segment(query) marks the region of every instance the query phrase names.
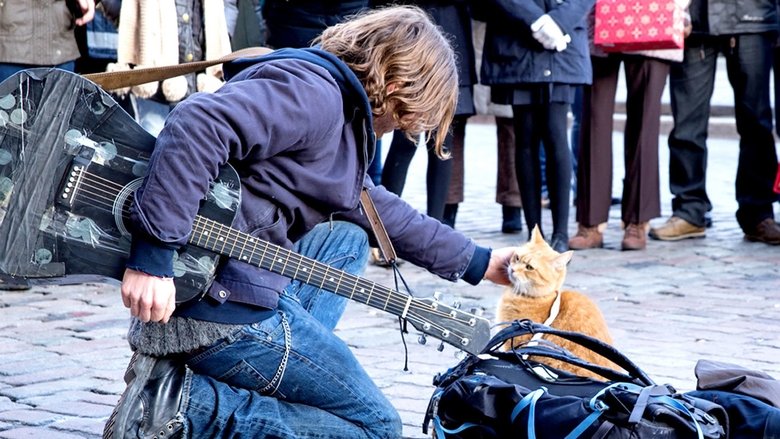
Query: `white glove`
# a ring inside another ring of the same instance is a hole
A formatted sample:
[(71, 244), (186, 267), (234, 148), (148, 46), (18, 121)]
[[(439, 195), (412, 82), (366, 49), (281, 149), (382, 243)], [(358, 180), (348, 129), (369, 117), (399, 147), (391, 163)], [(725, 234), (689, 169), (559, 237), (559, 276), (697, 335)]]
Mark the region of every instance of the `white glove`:
[(549, 15), (545, 14), (531, 24), (532, 35), (546, 50), (551, 50), (562, 51), (566, 49), (567, 44), (571, 42), (571, 39), (569, 35), (564, 35), (561, 29), (553, 19)]

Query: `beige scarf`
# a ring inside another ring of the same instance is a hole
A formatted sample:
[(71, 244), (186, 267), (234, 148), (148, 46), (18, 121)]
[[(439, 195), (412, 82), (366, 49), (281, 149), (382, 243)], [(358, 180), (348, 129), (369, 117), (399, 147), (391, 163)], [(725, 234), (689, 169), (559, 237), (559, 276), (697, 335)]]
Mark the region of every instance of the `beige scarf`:
[[(179, 21), (174, 0), (124, 0), (121, 7), (118, 34), (118, 63), (107, 66), (109, 71), (130, 69), (131, 64), (135, 67), (154, 67), (179, 64), (178, 27)], [(205, 60), (217, 59), (232, 52), (225, 17), (223, 0), (203, 0), (203, 15), (205, 42)], [(222, 83), (222, 66), (219, 64), (206, 69), (206, 73), (197, 75), (197, 91), (215, 91)], [(177, 102), (184, 98), (187, 92), (187, 80), (183, 77), (175, 77), (162, 82), (163, 94), (169, 102)], [(158, 91), (158, 82), (133, 87), (129, 90), (119, 90), (120, 95), (130, 91), (140, 98), (149, 98)]]

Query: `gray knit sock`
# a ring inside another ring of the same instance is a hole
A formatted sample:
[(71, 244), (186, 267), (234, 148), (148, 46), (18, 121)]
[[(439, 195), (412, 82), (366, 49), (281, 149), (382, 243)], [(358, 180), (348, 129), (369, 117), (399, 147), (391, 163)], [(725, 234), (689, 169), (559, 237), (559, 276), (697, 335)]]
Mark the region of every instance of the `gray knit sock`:
[(145, 323), (133, 317), (128, 334), (128, 342), (132, 348), (142, 354), (158, 356), (190, 352), (200, 348), (209, 346), (221, 339), (241, 329), (245, 325), (236, 325), (211, 322), (182, 317), (172, 317), (168, 323), (150, 322)]

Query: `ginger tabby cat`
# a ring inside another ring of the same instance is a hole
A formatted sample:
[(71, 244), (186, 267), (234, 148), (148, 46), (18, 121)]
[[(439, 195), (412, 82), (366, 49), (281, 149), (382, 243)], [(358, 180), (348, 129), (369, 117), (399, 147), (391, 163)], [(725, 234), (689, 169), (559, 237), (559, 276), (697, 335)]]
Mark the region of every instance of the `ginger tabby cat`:
[[(550, 317), (552, 308), (557, 296), (556, 292), (560, 292), (560, 309), (552, 322), (546, 324), (557, 329), (583, 333), (607, 343), (611, 345), (612, 341), (604, 318), (597, 306), (591, 299), (579, 292), (561, 289), (565, 279), (567, 265), (573, 254), (572, 250), (560, 254), (552, 249), (543, 238), (536, 226), (530, 240), (519, 248), (513, 256), (508, 267), (511, 285), (506, 288), (499, 302), (497, 316), (498, 323), (521, 319), (528, 319), (542, 324)], [(599, 355), (570, 341), (551, 335), (544, 335), (544, 339), (551, 341), (564, 348), (583, 360), (618, 370), (622, 370)], [(533, 357), (536, 361), (541, 361), (553, 367), (581, 375), (603, 379), (602, 377), (581, 368), (553, 359)], [(506, 343), (503, 349), (510, 350), (513, 342), (516, 347), (531, 337), (517, 337)]]

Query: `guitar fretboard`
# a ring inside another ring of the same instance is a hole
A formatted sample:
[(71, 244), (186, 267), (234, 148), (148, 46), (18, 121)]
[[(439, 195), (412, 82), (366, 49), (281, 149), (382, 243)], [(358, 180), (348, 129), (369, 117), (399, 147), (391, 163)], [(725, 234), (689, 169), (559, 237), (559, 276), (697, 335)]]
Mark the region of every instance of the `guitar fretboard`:
[(193, 225), (193, 232), (190, 238), (192, 244), (293, 279), (331, 291), (342, 296), (401, 317), (409, 304), (409, 296), (368, 280), (350, 274), (266, 241), (259, 239), (207, 218), (198, 216)]

